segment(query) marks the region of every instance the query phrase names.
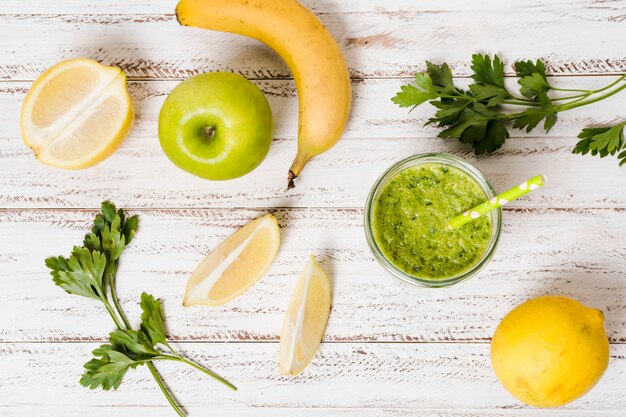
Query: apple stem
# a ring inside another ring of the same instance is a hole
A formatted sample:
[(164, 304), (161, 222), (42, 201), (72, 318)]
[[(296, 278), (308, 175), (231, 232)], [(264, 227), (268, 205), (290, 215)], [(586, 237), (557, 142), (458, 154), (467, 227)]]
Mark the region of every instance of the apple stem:
[(213, 127), (206, 127), (203, 132), (206, 139), (212, 139), (215, 135), (215, 128)]

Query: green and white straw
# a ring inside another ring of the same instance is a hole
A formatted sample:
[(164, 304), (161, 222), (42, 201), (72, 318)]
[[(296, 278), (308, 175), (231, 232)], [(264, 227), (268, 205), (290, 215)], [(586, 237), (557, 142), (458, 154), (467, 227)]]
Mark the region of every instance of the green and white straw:
[(546, 181), (546, 177), (543, 175), (538, 175), (503, 193), (457, 216), (449, 221), (448, 225), (448, 229), (455, 229), (480, 217), (483, 215), (503, 206), (516, 199), (519, 198), (544, 185)]

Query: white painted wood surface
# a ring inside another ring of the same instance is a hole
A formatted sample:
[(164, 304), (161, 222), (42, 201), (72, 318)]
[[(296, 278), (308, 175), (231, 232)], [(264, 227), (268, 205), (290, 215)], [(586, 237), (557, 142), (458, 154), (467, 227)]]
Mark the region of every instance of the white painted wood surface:
[[(173, 14), (174, 1), (106, 0), (3, 0), (0, 8), (0, 295), (0, 416), (106, 416), (113, 412), (136, 417), (173, 414), (144, 368), (129, 374), (118, 392), (88, 391), (77, 384), (82, 364), (112, 326), (98, 304), (67, 295), (52, 284), (42, 261), (47, 256), (66, 253), (82, 238), (99, 203), (106, 198), (141, 215), (141, 230), (122, 260), (119, 287), (124, 307), (136, 321), (139, 292), (148, 290), (164, 300), (170, 336), (182, 350), (239, 384), (240, 392), (232, 393), (190, 370), (173, 365), (159, 368), (190, 415), (249, 416), (496, 417), (513, 416), (622, 417), (626, 415), (626, 186), (626, 171), (611, 161), (570, 154), (577, 133), (585, 126), (611, 123), (626, 118), (626, 93), (586, 108), (566, 113), (550, 134), (516, 132), (499, 153), (477, 159), (459, 143), (435, 139), (436, 131), (422, 126), (433, 110), (424, 106), (409, 115), (388, 100), (427, 60), (450, 62), (456, 75), (467, 77), (469, 56), (476, 51), (498, 52), (507, 59), (543, 58), (558, 85), (599, 87), (626, 70), (626, 2), (581, 0), (536, 1), (387, 0), (303, 0), (330, 28), (346, 52), (355, 91), (354, 111), (346, 135), (336, 148), (310, 163), (293, 193), (284, 193), (285, 174), (295, 151), (297, 96), (290, 74), (278, 57), (262, 45), (241, 37), (178, 27)], [(546, 172), (550, 183), (536, 195), (513, 203), (506, 211), (503, 237), (495, 259), (481, 275), (454, 288), (427, 291), (395, 281), (376, 264), (366, 245), (362, 228), (362, 207), (371, 183), (391, 163), (410, 154), (431, 151), (452, 152), (478, 164), (500, 191), (538, 172)], [(590, 394), (561, 410), (530, 410), (505, 393), (489, 367), (489, 339), (502, 316), (523, 300), (546, 293), (567, 295), (605, 311), (612, 360), (604, 379)], [(159, 149), (155, 126), (161, 103), (180, 79), (208, 70), (231, 70), (252, 78), (268, 94), (277, 125), (276, 139), (266, 161), (254, 173), (234, 181), (216, 184), (191, 177), (170, 164)], [(18, 121), (21, 102), (33, 79), (55, 62), (80, 55), (121, 66), (127, 73), (138, 116), (131, 135), (111, 158), (89, 170), (71, 172), (41, 166), (21, 141)], [(205, 253), (246, 221), (269, 211), (276, 213), (283, 237), (281, 251), (269, 274), (249, 292), (224, 307), (183, 309), (180, 303), (186, 277)], [(333, 282), (333, 308), (324, 342), (312, 365), (297, 379), (280, 378), (276, 365), (278, 332), (294, 283), (310, 252), (318, 256)]]
[[(281, 249), (276, 261), (265, 278), (241, 297), (219, 308), (183, 308), (181, 304), (184, 286), (189, 274), (208, 251), (248, 220), (266, 214), (266, 210), (140, 210), (141, 222), (137, 239), (125, 253), (120, 272), (119, 287), (125, 305), (135, 318), (139, 316), (137, 301), (142, 291), (147, 289), (165, 301), (170, 333), (177, 340), (210, 341), (277, 341), (287, 303), (296, 281), (310, 254), (315, 254), (330, 275), (334, 291), (334, 302), (325, 340), (335, 342), (367, 341), (388, 342), (488, 342), (499, 320), (513, 306), (532, 296), (548, 293), (565, 294), (602, 309), (606, 315), (606, 328), (612, 342), (626, 343), (626, 282), (622, 274), (626, 269), (622, 230), (626, 230), (626, 217), (623, 209), (519, 209), (506, 211), (504, 230), (498, 254), (485, 271), (472, 280), (455, 287), (430, 291), (411, 287), (390, 277), (375, 261), (366, 244), (362, 224), (362, 209), (272, 209), (281, 227)], [(88, 300), (70, 298), (52, 283), (41, 260), (49, 256), (65, 253), (81, 240), (94, 215), (94, 211), (62, 210), (9, 210), (0, 217), (4, 238), (14, 244), (3, 252), (0, 262), (7, 276), (21, 276), (20, 280), (4, 287), (7, 301), (0, 303), (0, 317), (12, 317), (12, 327), (0, 331), (0, 340), (17, 342), (38, 341), (101, 341), (111, 323), (98, 304)], [(24, 229), (46, 239), (23, 239)], [(25, 294), (24, 284), (33, 289)]]
[[(411, 112), (398, 108), (389, 100), (408, 79), (371, 79), (356, 82), (353, 114), (344, 139), (333, 150), (313, 160), (298, 181), (298, 186), (292, 193), (285, 194), (286, 173), (296, 152), (297, 99), (293, 80), (259, 81), (269, 98), (276, 120), (276, 140), (268, 158), (254, 173), (233, 181), (212, 183), (191, 176), (172, 165), (163, 154), (157, 139), (158, 112), (168, 92), (176, 85), (176, 81), (152, 81), (130, 82), (130, 88), (136, 105), (137, 119), (130, 136), (113, 156), (101, 164), (87, 171), (63, 171), (41, 166), (22, 142), (19, 131), (19, 110), (30, 83), (0, 82), (3, 99), (0, 103), (0, 114), (7, 114), (0, 121), (0, 163), (4, 174), (0, 179), (0, 206), (13, 208), (68, 207), (98, 207), (101, 200), (113, 196), (117, 203), (125, 207), (312, 207), (361, 207), (372, 183), (390, 164), (410, 154), (435, 151), (451, 152), (475, 161), (471, 150), (455, 141), (436, 139), (437, 130), (422, 126), (434, 109), (426, 105)], [(578, 133), (586, 126), (611, 124), (619, 121), (626, 107), (626, 93), (612, 97), (599, 105), (574, 110), (560, 115), (560, 123), (547, 135), (541, 135), (539, 130), (529, 135), (514, 131), (501, 152), (479, 159), (477, 164), (490, 178), (497, 188), (503, 190), (542, 170), (550, 179), (549, 186), (536, 198), (513, 202), (513, 206), (582, 207), (626, 207), (626, 170), (619, 168), (615, 162), (571, 154)], [(598, 88), (614, 77), (568, 77), (559, 84)], [(46, 182), (40, 181), (42, 175), (46, 176)]]
[[(494, 410), (498, 408), (517, 409), (520, 416), (527, 412), (494, 380), (490, 365), (488, 344), (324, 343), (306, 373), (295, 378), (279, 376), (277, 361), (277, 345), (273, 343), (206, 344), (182, 343), (176, 346), (190, 356), (214, 368), (227, 378), (237, 381), (239, 390), (235, 393), (208, 380), (197, 372), (174, 363), (162, 364), (159, 368), (182, 403), (187, 405), (214, 408), (210, 415), (221, 415), (221, 407), (240, 410), (240, 415), (247, 415), (248, 408), (333, 408), (411, 408), (430, 410)], [(85, 343), (47, 344), (20, 343), (0, 345), (0, 363), (6, 371), (0, 384), (4, 401), (30, 407), (46, 402), (59, 407), (88, 403), (94, 411), (102, 407), (129, 406), (155, 406), (163, 401), (146, 369), (141, 368), (129, 374), (118, 392), (98, 392), (75, 389), (84, 357), (98, 345)], [(626, 371), (626, 345), (617, 345), (613, 350), (608, 370), (596, 389), (577, 402), (574, 408), (578, 410), (595, 410), (600, 403), (606, 411), (623, 411), (626, 403), (621, 382)], [(36, 396), (30, 387), (37, 387)]]
[[(599, 3), (588, 1), (516, 1), (504, 3), (497, 0), (465, 2), (461, 0), (435, 2), (367, 0), (360, 3), (356, 0), (344, 1), (319, 0), (305, 2), (316, 6), (322, 20), (344, 48), (352, 75), (360, 77), (410, 76), (417, 69), (423, 68), (425, 60), (446, 61), (463, 74), (467, 74), (469, 56), (476, 51), (500, 52), (507, 60), (545, 57), (550, 72), (564, 74), (599, 74), (624, 72), (626, 68), (622, 46), (614, 40), (623, 38), (624, 13), (622, 1)], [(0, 44), (6, 52), (0, 59), (0, 79), (31, 79), (63, 57), (88, 56), (105, 62), (118, 64), (132, 77), (180, 78), (208, 70), (235, 71), (252, 78), (289, 77), (288, 69), (276, 56), (258, 42), (230, 34), (212, 34), (196, 28), (180, 28), (173, 13), (175, 1), (160, 0), (157, 7), (139, 5), (134, 7), (122, 1), (111, 2), (101, 1), (102, 5), (84, 9), (79, 5), (88, 1), (75, 1), (76, 6), (58, 9), (44, 1), (3, 0), (0, 26), (11, 35), (0, 40)], [(37, 54), (23, 47), (24, 43), (38, 47)]]

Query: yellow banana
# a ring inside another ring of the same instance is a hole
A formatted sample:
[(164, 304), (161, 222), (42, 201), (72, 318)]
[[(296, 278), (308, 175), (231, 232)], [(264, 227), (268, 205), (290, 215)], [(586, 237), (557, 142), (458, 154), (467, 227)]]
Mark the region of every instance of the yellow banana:
[(181, 0), (176, 9), (177, 18), (182, 25), (240, 34), (257, 39), (276, 51), (284, 60), (292, 72), (298, 89), (299, 105), (298, 151), (289, 172), (289, 189), (294, 186), (293, 181), (311, 158), (326, 151), (336, 144), (344, 130), (349, 116), (351, 103), (351, 87), (347, 65), (338, 44), (316, 16), (296, 0)]

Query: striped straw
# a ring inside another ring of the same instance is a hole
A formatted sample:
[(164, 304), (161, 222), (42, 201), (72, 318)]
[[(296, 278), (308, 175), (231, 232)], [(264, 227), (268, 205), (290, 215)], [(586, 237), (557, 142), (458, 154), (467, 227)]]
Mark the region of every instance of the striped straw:
[(518, 185), (489, 200), (477, 206), (450, 220), (448, 224), (448, 229), (455, 229), (480, 217), (483, 215), (503, 206), (514, 200), (519, 198), (543, 186), (546, 181), (545, 175), (541, 174)]

